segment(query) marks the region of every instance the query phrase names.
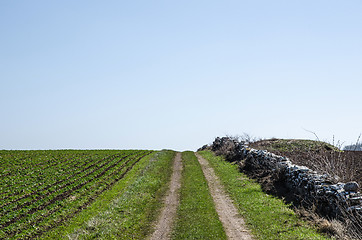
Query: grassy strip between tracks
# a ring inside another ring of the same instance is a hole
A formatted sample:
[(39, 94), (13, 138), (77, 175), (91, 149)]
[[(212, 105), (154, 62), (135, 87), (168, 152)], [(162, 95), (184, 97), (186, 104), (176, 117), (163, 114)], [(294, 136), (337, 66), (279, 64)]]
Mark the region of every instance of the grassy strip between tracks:
[(42, 239), (61, 239), (65, 238), (70, 239), (143, 239), (150, 234), (152, 221), (153, 222), (158, 214), (162, 204), (162, 198), (167, 189), (172, 171), (172, 165), (175, 152), (171, 151), (161, 151), (150, 155), (144, 158), (121, 180), (111, 189), (105, 192), (88, 208), (84, 210), (74, 218), (67, 224), (58, 228), (43, 236)]
[(184, 166), (182, 175), (180, 199), (180, 203), (177, 214), (174, 230), (172, 234), (172, 239), (227, 239), (221, 223), (218, 218), (211, 195), (210, 195), (208, 186), (200, 165), (196, 157), (193, 152), (182, 152), (183, 166)]
[(208, 160), (223, 184), (250, 228), (252, 232), (258, 239), (269, 240), (304, 240), (331, 239), (318, 233), (312, 226), (298, 218), (294, 212), (281, 200), (262, 192), (260, 185), (248, 178), (244, 174), (239, 172), (237, 166), (225, 161), (222, 157), (216, 157), (212, 152), (206, 151), (199, 152), (204, 158)]

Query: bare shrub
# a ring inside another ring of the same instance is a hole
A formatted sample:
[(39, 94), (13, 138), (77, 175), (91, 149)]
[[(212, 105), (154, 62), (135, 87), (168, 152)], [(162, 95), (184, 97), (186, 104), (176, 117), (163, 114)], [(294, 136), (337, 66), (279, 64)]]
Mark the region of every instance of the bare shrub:
[(276, 151), (274, 153), (288, 157), (294, 163), (298, 165), (302, 165), (323, 174), (327, 174), (334, 178), (338, 182), (342, 182), (357, 181), (361, 186), (362, 180), (362, 152), (356, 151), (344, 151), (346, 152), (338, 151), (332, 151), (322, 150), (318, 152), (312, 151), (305, 152), (303, 151), (283, 152)]
[[(362, 182), (362, 151), (343, 151), (339, 150), (341, 146), (340, 142), (330, 144), (321, 141), (301, 140), (290, 140), (270, 139), (268, 140), (264, 140), (251, 143), (250, 146), (257, 149), (267, 150), (276, 154), (288, 157), (294, 164), (305, 166), (322, 174), (327, 174), (335, 178), (336, 181), (344, 182), (357, 181), (361, 186)], [(333, 146), (337, 144), (337, 148)]]

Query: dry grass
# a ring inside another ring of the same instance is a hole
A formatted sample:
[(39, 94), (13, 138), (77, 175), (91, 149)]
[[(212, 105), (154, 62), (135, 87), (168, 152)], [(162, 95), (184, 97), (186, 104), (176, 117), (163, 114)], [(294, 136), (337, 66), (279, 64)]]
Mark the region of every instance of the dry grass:
[(267, 150), (276, 154), (288, 157), (294, 164), (305, 166), (322, 174), (328, 174), (336, 179), (336, 181), (342, 182), (357, 181), (361, 186), (362, 182), (362, 151), (341, 151), (332, 145), (322, 142), (307, 140), (289, 140), (277, 139), (275, 140), (264, 140), (250, 143), (250, 147), (260, 149)]
[(335, 219), (329, 220), (328, 220), (317, 215), (314, 211), (308, 210), (302, 207), (299, 207), (294, 209), (297, 215), (301, 218), (313, 223), (317, 228), (319, 232), (327, 234), (327, 235), (335, 237), (337, 239), (343, 240), (347, 240), (354, 239), (352, 238), (346, 234), (347, 230), (347, 226), (341, 222)]

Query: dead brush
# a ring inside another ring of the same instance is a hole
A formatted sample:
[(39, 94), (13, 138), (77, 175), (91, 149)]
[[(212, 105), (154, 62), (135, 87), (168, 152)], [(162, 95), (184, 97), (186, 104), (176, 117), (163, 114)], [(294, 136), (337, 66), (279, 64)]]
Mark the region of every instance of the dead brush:
[(362, 152), (343, 151), (334, 151), (322, 149), (319, 151), (305, 151), (281, 152), (277, 152), (277, 154), (286, 156), (290, 158), (292, 162), (296, 164), (305, 166), (322, 174), (328, 174), (338, 182), (342, 182), (357, 181), (361, 186), (362, 182)]
[(346, 234), (347, 230), (345, 225), (341, 222), (335, 219), (331, 220), (321, 217), (315, 213), (316, 207), (317, 206), (313, 205), (308, 209), (301, 207), (295, 208), (294, 210), (298, 216), (316, 226), (319, 232), (332, 236), (337, 239), (346, 240), (351, 240), (352, 238)]

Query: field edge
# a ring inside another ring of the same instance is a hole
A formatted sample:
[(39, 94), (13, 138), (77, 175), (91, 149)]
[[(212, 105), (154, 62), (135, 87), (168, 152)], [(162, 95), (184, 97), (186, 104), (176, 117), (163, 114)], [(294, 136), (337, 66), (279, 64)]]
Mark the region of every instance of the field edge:
[[(170, 165), (174, 156), (174, 152), (170, 150), (163, 150), (161, 151), (155, 151), (151, 154), (141, 159), (139, 163), (134, 166), (126, 175), (124, 178), (119, 181), (110, 189), (102, 193), (90, 206), (79, 213), (71, 219), (66, 223), (49, 231), (49, 232), (42, 235), (39, 239), (58, 239), (62, 236), (65, 237), (71, 235), (83, 226), (87, 224), (91, 219), (104, 212), (109, 208), (110, 204), (118, 198), (128, 189), (130, 185), (134, 184), (143, 174), (143, 172), (147, 170), (151, 163), (153, 158), (158, 160), (160, 155), (166, 156), (168, 162), (166, 164)], [(154, 196), (158, 199), (161, 198), (165, 191), (166, 186), (163, 186), (161, 190)], [(149, 219), (147, 224), (149, 225), (147, 229), (149, 230), (151, 223), (155, 216), (146, 216), (151, 219)], [(153, 207), (157, 209), (161, 207), (158, 205)], [(158, 214), (157, 210), (154, 214)], [(169, 183), (163, 183), (166, 185)]]

